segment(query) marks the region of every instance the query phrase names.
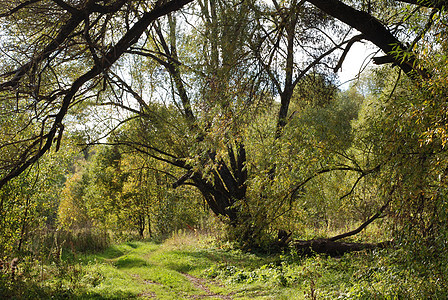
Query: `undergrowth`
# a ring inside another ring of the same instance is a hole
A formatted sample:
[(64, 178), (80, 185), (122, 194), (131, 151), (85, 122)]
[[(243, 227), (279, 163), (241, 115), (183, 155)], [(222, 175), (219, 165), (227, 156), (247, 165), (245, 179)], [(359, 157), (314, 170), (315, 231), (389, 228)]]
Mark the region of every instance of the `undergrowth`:
[(221, 243), (209, 236), (179, 232), (163, 243), (145, 242), (130, 242), (111, 246), (104, 251), (94, 254), (62, 255), (60, 260), (45, 264), (31, 260), (21, 261), (15, 277), (11, 279), (9, 272), (0, 273), (0, 299), (131, 299), (139, 298), (172, 299), (218, 298), (235, 299), (448, 299), (448, 258), (445, 248), (429, 249), (423, 244), (402, 243), (391, 249), (347, 254), (338, 258), (322, 256), (302, 257), (293, 251), (274, 255), (265, 255), (241, 251), (226, 243)]

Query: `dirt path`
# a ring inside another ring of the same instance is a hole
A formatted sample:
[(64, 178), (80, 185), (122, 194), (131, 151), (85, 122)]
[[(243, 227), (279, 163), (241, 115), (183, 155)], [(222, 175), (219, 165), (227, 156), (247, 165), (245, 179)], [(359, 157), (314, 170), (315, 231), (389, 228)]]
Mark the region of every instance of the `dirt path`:
[[(187, 273), (179, 273), (181, 274), (198, 289), (203, 291), (207, 294), (201, 295), (188, 295), (189, 298), (194, 299), (203, 299), (211, 297), (227, 300), (231, 300), (234, 299), (230, 296), (212, 292), (207, 286), (207, 280), (200, 278), (194, 276)], [(157, 298), (156, 293), (150, 291), (146, 291), (139, 294), (138, 297), (151, 298)], [(149, 280), (143, 280), (144, 283), (148, 285), (163, 285), (160, 283)], [(136, 274), (131, 274), (131, 276), (137, 280), (141, 280), (140, 276)]]
[(207, 281), (204, 279), (198, 278), (189, 274), (185, 273), (180, 273), (183, 275), (196, 287), (202, 290), (208, 294), (204, 295), (195, 295), (189, 296), (193, 299), (201, 299), (211, 297), (213, 297), (228, 300), (232, 300), (232, 298), (228, 295), (224, 295), (211, 292), (209, 288), (206, 285)]

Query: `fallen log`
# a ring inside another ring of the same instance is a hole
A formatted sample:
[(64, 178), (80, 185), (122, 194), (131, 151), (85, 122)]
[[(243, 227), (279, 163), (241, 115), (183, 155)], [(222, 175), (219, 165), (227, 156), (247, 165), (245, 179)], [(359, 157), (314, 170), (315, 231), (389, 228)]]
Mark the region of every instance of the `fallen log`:
[[(330, 256), (341, 256), (345, 253), (370, 249), (379, 249), (387, 247), (393, 242), (387, 241), (379, 243), (365, 243), (339, 242), (338, 240), (353, 236), (359, 233), (374, 221), (380, 217), (391, 201), (391, 197), (373, 216), (372, 216), (363, 223), (357, 228), (351, 231), (328, 238), (320, 238), (309, 240), (296, 240), (292, 241), (290, 237), (291, 233), (287, 234), (284, 230), (279, 231), (277, 243), (279, 247), (285, 247), (289, 245), (293, 247), (299, 253), (303, 255), (326, 254)], [(392, 188), (388, 195), (391, 196), (395, 188)]]
[(367, 249), (380, 249), (388, 247), (392, 243), (388, 241), (379, 243), (362, 243), (340, 242), (333, 241), (330, 239), (325, 239), (316, 239), (304, 241), (300, 240), (296, 240), (291, 243), (291, 246), (296, 249), (299, 254), (308, 256), (318, 254), (326, 254), (330, 256), (341, 256), (346, 253), (350, 252), (359, 251)]

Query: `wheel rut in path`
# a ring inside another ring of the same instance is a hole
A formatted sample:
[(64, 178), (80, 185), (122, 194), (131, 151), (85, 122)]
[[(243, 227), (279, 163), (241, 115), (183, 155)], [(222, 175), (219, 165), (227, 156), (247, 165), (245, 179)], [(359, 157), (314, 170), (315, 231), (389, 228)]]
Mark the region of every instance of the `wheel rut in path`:
[(202, 299), (211, 297), (223, 299), (228, 300), (233, 300), (231, 299), (233, 298), (228, 295), (224, 295), (211, 292), (209, 288), (204, 284), (206, 284), (206, 280), (202, 279), (186, 273), (180, 273), (184, 276), (196, 287), (202, 290), (208, 294), (202, 295), (195, 295), (189, 296), (193, 299)]

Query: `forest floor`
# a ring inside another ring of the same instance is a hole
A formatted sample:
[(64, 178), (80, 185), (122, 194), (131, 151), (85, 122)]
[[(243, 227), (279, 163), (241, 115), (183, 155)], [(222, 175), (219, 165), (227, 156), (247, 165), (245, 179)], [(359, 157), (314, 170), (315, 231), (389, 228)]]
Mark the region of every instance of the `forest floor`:
[(138, 241), (115, 245), (100, 253), (85, 255), (66, 252), (59, 263), (42, 266), (35, 272), (34, 284), (30, 284), (31, 278), (17, 276), (16, 281), (22, 283), (22, 291), (18, 292), (21, 285), (13, 295), (15, 299), (230, 299), (447, 299), (448, 260), (429, 256), (426, 252), (421, 259), (416, 259), (418, 254), (405, 249), (362, 251), (335, 258), (323, 256), (301, 257), (295, 253), (289, 253), (270, 255), (243, 252), (233, 248), (228, 244), (219, 244), (212, 237), (180, 233), (161, 243)]

